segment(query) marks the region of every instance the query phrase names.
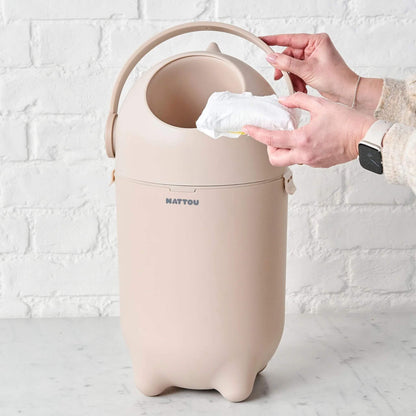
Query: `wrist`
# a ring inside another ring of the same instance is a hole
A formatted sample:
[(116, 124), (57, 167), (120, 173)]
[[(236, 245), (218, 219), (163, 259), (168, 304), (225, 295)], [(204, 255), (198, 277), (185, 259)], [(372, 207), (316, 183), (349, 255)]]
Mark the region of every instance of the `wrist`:
[(381, 96), (383, 84), (383, 80), (376, 78), (361, 78), (360, 82), (358, 86), (356, 97), (355, 107), (357, 110), (367, 114), (373, 116), (379, 102)]
[[(359, 75), (351, 70), (350, 69), (348, 75), (344, 75), (342, 79), (342, 84), (340, 83), (342, 87), (336, 100), (336, 101), (349, 107), (351, 107), (354, 101), (354, 97), (356, 97), (357, 83)], [(361, 77), (360, 83), (363, 81)]]
[(356, 131), (354, 136), (351, 141), (353, 146), (353, 148), (351, 151), (352, 156), (354, 159), (358, 157), (359, 150), (358, 147), (359, 143), (362, 141), (370, 127), (372, 126), (377, 119), (375, 117), (367, 115), (363, 115), (363, 117)]

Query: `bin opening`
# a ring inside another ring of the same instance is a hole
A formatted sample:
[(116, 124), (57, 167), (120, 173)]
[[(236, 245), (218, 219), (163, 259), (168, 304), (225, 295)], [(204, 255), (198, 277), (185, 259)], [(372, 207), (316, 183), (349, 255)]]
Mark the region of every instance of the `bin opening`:
[(236, 93), (244, 92), (244, 81), (238, 69), (220, 58), (199, 55), (180, 58), (169, 63), (156, 72), (148, 84), (146, 92), (146, 99), (149, 107), (153, 114), (162, 121), (173, 126), (184, 128), (196, 128), (195, 123), (205, 106), (210, 95), (217, 91), (228, 91)]

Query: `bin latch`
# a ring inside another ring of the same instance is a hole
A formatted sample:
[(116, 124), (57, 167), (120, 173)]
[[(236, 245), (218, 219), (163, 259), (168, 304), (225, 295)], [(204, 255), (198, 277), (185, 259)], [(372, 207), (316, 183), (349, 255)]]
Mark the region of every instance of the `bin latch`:
[(111, 180), (109, 184), (110, 187), (114, 182), (115, 180), (115, 169), (113, 169), (112, 172), (111, 176)]
[(283, 174), (284, 181), (284, 185), (285, 191), (289, 194), (294, 194), (295, 190), (296, 192), (296, 187), (293, 180), (293, 174), (292, 172), (288, 167)]

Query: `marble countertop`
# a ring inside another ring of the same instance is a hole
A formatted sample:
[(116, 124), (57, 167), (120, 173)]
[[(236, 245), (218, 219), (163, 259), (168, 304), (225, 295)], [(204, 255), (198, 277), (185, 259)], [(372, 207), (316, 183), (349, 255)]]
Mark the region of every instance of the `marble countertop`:
[(257, 376), (253, 392), (247, 400), (239, 403), (228, 402), (215, 390), (189, 390), (173, 387), (156, 397), (146, 397), (135, 388), (130, 361), (121, 335), (118, 318), (0, 320), (0, 414), (5, 416), (24, 415), (36, 416), (183, 415), (268, 415), (297, 416), (374, 415), (381, 416), (394, 415), (407, 416), (416, 415), (416, 312), (395, 314), (287, 315), (285, 330), (280, 346), (264, 371)]

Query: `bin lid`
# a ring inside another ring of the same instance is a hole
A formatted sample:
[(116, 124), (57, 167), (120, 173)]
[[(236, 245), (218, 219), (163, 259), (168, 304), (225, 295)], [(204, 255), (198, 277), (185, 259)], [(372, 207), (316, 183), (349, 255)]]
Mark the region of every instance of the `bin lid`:
[(216, 91), (228, 91), (238, 93), (249, 91), (255, 95), (272, 95), (274, 91), (267, 81), (254, 69), (237, 58), (222, 53), (211, 47), (209, 51), (199, 51), (183, 53), (167, 58), (143, 74), (127, 94), (115, 120), (113, 133), (116, 152), (116, 174), (140, 181), (158, 184), (189, 186), (216, 186), (254, 183), (281, 177), (286, 168), (272, 166), (269, 161), (266, 146), (250, 137), (243, 135), (238, 138), (221, 137), (214, 139), (197, 130), (195, 123), (204, 108), (209, 96)]

